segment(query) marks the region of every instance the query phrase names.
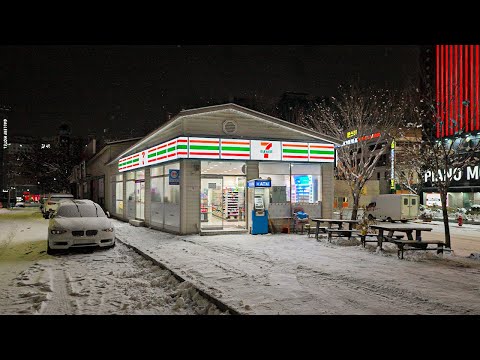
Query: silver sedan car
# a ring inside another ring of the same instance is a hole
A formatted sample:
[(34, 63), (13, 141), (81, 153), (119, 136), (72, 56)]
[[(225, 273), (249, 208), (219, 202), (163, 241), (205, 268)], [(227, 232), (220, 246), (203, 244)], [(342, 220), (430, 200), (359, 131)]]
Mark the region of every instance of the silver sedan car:
[(115, 246), (115, 230), (112, 223), (100, 206), (100, 205), (90, 200), (83, 200), (65, 199), (58, 202), (58, 208), (50, 219), (48, 229), (48, 239), (47, 254), (53, 254), (70, 248), (85, 247), (111, 247)]

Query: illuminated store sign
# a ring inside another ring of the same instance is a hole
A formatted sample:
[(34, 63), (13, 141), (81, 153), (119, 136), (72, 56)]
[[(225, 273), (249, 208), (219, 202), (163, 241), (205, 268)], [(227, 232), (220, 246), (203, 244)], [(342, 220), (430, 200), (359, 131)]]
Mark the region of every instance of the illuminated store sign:
[(357, 130), (354, 130), (347, 132), (347, 139), (352, 138), (352, 137), (357, 135), (358, 131)]
[(8, 126), (7, 125), (8, 121), (7, 119), (3, 119), (3, 149), (6, 149), (8, 147), (8, 143), (7, 130)]
[(394, 169), (395, 159), (395, 141), (393, 140), (391, 144), (391, 152), (390, 156), (391, 162), (391, 184), (390, 186), (391, 190), (395, 190), (395, 173)]
[(280, 141), (273, 141), (255, 140), (251, 140), (251, 160), (273, 160), (277, 161), (281, 160), (281, 145)]
[[(452, 169), (448, 169), (447, 173), (447, 177), (452, 177), (452, 183), (455, 181), (460, 181), (464, 179), (468, 181), (473, 180), (479, 180), (480, 176), (480, 172), (479, 165), (473, 167), (471, 166), (467, 167), (461, 171), (456, 168), (454, 174)], [(443, 181), (444, 174), (439, 169), (438, 174), (435, 174), (431, 171), (426, 171), (424, 176), (425, 178), (425, 182), (434, 181), (434, 182), (439, 180)]]
[(118, 163), (118, 171), (127, 171), (147, 166), (154, 165), (181, 158), (212, 159), (219, 159), (230, 160), (235, 159), (269, 161), (327, 162), (332, 164), (334, 160), (334, 144), (289, 142), (261, 140), (229, 139), (189, 137), (178, 137), (145, 150), (120, 159)]
[(258, 179), (254, 179), (247, 182), (247, 187), (249, 188), (253, 188), (255, 187), (260, 188), (270, 188), (271, 186), (271, 181), (270, 179), (262, 180)]
[(349, 137), (348, 134), (352, 133), (350, 132), (348, 133), (347, 133), (347, 137), (349, 140), (344, 141), (342, 145), (348, 145), (359, 142), (364, 141), (371, 140), (369, 139), (377, 138), (381, 136), (381, 134), (380, 132), (374, 133), (370, 135), (365, 135), (358, 138), (349, 138)]

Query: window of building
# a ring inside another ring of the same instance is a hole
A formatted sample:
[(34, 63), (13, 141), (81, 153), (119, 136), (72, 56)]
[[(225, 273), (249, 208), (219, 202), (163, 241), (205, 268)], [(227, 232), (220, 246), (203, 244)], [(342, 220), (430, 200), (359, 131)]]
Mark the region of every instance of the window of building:
[(377, 180), (380, 180), (381, 177), (380, 172), (377, 172)]
[(116, 182), (115, 191), (115, 212), (120, 215), (123, 216), (123, 207), (124, 209), (123, 202), (123, 181), (121, 182)]
[(305, 164), (275, 163), (259, 163), (259, 176), (262, 178), (271, 178), (272, 185), (271, 194), (271, 203), (310, 203), (312, 204), (320, 202), (322, 199), (320, 164)]
[(139, 170), (135, 172), (135, 179), (138, 180), (144, 180), (145, 178), (145, 170)]
[(174, 229), (178, 229), (180, 226), (180, 185), (169, 185), (169, 169), (181, 170), (179, 161), (162, 166), (152, 167), (150, 170), (150, 179), (151, 221), (153, 225), (162, 228), (167, 226)]
[(164, 167), (162, 166), (157, 166), (155, 167), (151, 167), (150, 170), (150, 176), (152, 177), (161, 176), (163, 175)]

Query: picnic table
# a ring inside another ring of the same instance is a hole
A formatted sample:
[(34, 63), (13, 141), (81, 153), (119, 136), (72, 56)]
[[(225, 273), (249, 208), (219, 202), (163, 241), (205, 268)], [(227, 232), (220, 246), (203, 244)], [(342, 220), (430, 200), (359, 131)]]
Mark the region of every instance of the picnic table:
[[(370, 225), (370, 228), (374, 229), (378, 229), (379, 232), (377, 236), (377, 244), (381, 250), (383, 242), (391, 242), (396, 244), (398, 249), (397, 255), (403, 259), (403, 252), (407, 250), (437, 250), (437, 253), (443, 253), (444, 242), (439, 240), (422, 240), (421, 235), (422, 231), (432, 231), (432, 228), (427, 226), (415, 224), (386, 224), (382, 225), (376, 224), (378, 225)], [(402, 232), (407, 235), (407, 239), (404, 240), (394, 235), (394, 232)], [(436, 244), (438, 248), (428, 248), (428, 244)], [(415, 230), (415, 240), (413, 237), (413, 233)], [(388, 232), (387, 236), (384, 232)]]
[[(348, 235), (349, 238), (353, 232), (357, 231), (353, 229), (353, 225), (359, 223), (359, 220), (330, 219), (325, 219), (313, 218), (310, 220), (316, 222), (316, 226), (315, 237), (317, 241), (318, 239), (319, 231), (322, 230), (322, 232), (327, 233), (330, 241), (332, 234), (336, 234), (339, 236), (343, 236)], [(326, 223), (328, 227), (320, 227), (320, 223)], [(348, 229), (344, 229), (343, 224), (348, 224)], [(335, 228), (332, 226), (334, 225), (338, 226)]]

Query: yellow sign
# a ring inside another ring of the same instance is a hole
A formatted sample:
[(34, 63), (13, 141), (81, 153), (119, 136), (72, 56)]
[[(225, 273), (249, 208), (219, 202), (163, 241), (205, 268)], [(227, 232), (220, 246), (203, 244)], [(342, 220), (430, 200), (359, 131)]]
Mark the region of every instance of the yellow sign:
[(347, 138), (350, 138), (357, 135), (357, 130), (354, 130), (347, 132)]
[(395, 147), (395, 140), (392, 140), (391, 147), (391, 149), (394, 149)]
[(395, 180), (393, 179), (391, 179), (391, 184), (390, 188), (393, 189), (395, 189)]

